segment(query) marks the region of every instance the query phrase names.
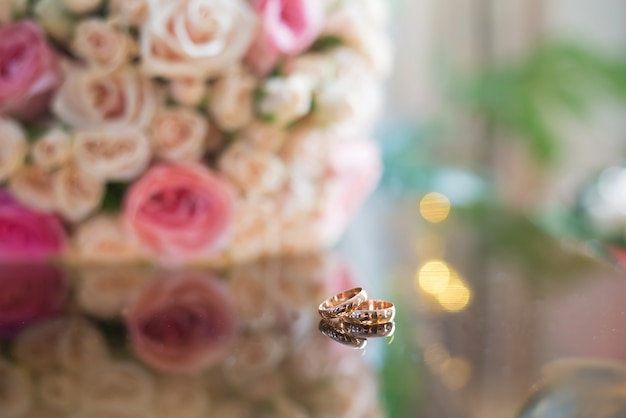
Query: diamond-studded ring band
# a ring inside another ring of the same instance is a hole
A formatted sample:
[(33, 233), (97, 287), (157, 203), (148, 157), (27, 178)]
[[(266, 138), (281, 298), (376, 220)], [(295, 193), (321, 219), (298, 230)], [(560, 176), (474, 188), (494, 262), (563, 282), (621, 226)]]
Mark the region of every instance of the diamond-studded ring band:
[(391, 322), (384, 323), (376, 325), (369, 325), (348, 323), (344, 323), (342, 326), (343, 329), (351, 335), (357, 338), (373, 338), (390, 337), (394, 334), (395, 330), (395, 324), (392, 320)]
[(358, 287), (340, 293), (327, 299), (319, 305), (318, 312), (324, 318), (329, 319), (344, 316), (350, 313), (367, 300), (367, 294), (363, 288)]
[(395, 307), (393, 303), (381, 300), (366, 300), (346, 315), (344, 319), (348, 322), (355, 324), (366, 325), (378, 325), (392, 322), (395, 316)]
[(337, 342), (352, 348), (357, 349), (364, 349), (367, 343), (367, 340), (363, 338), (358, 338), (350, 334), (340, 327), (325, 319), (321, 319), (319, 325), (319, 329), (322, 334), (332, 339)]

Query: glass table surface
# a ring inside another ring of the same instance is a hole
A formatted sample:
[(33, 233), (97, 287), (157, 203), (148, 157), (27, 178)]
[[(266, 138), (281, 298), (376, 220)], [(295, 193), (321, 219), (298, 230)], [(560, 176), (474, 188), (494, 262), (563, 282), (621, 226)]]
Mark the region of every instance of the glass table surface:
[[(352, 228), (340, 249), (332, 253), (269, 259), (223, 269), (164, 270), (146, 266), (76, 267), (6, 265), (0, 268), (0, 418), (113, 417), (222, 417), (346, 417), (505, 418), (626, 417), (626, 282), (624, 272), (585, 254), (586, 245), (553, 237), (523, 215), (497, 208), (479, 208), (423, 217), (415, 216), (417, 201), (408, 199), (371, 203)], [(393, 336), (369, 339), (360, 351), (321, 334), (318, 304), (329, 296), (355, 286), (363, 286), (372, 298), (394, 301), (397, 311)]]

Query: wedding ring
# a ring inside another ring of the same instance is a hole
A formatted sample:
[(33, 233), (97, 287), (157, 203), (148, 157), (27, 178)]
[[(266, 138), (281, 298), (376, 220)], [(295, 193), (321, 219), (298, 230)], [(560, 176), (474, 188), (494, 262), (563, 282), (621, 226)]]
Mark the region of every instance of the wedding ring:
[(361, 325), (378, 325), (391, 322), (395, 316), (395, 308), (392, 302), (378, 300), (366, 300), (353, 310), (347, 314), (347, 315), (344, 319), (348, 322)]
[(395, 324), (392, 320), (391, 322), (384, 323), (376, 325), (369, 325), (346, 323), (343, 325), (343, 329), (348, 333), (356, 338), (376, 338), (389, 337), (393, 335), (395, 331)]
[(321, 316), (326, 319), (336, 318), (342, 316), (351, 312), (357, 308), (361, 304), (367, 300), (367, 294), (364, 289), (357, 287), (338, 294), (326, 300), (320, 304), (318, 310)]
[(328, 337), (337, 342), (352, 348), (357, 349), (364, 349), (367, 343), (367, 340), (362, 338), (358, 338), (350, 334), (344, 330), (325, 319), (321, 319), (319, 325), (319, 329), (322, 334)]

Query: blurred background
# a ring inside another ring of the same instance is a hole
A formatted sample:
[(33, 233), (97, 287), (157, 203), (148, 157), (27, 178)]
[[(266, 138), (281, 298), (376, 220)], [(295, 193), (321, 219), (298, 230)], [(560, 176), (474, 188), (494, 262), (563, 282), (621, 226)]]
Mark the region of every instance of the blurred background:
[[(555, 360), (577, 357), (626, 361), (626, 333), (623, 295), (626, 290), (624, 274), (604, 258), (600, 262), (594, 241), (581, 239), (571, 216), (578, 204), (579, 193), (600, 171), (624, 161), (626, 126), (626, 2), (618, 0), (394, 0), (391, 30), (396, 45), (394, 73), (388, 82), (386, 114), (376, 134), (384, 150), (386, 167), (383, 183), (350, 230), (341, 248), (368, 286), (398, 302), (399, 307), (398, 330), (391, 345), (380, 345), (381, 391), (390, 417), (579, 417), (571, 405), (526, 415), (520, 409), (541, 377), (543, 368)], [(596, 411), (594, 417), (623, 416)]]

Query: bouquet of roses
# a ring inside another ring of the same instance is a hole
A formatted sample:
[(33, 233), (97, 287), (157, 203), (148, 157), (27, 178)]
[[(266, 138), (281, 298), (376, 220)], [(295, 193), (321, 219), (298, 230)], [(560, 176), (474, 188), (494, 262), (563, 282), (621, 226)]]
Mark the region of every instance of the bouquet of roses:
[(303, 253), (331, 245), (339, 238), (352, 215), (377, 182), (380, 173), (379, 150), (368, 137), (381, 103), (380, 83), (389, 68), (390, 48), (384, 32), (386, 17), (383, 0), (0, 0), (0, 262), (41, 260), (53, 257), (76, 263), (151, 260), (172, 264), (223, 264), (275, 254)]

